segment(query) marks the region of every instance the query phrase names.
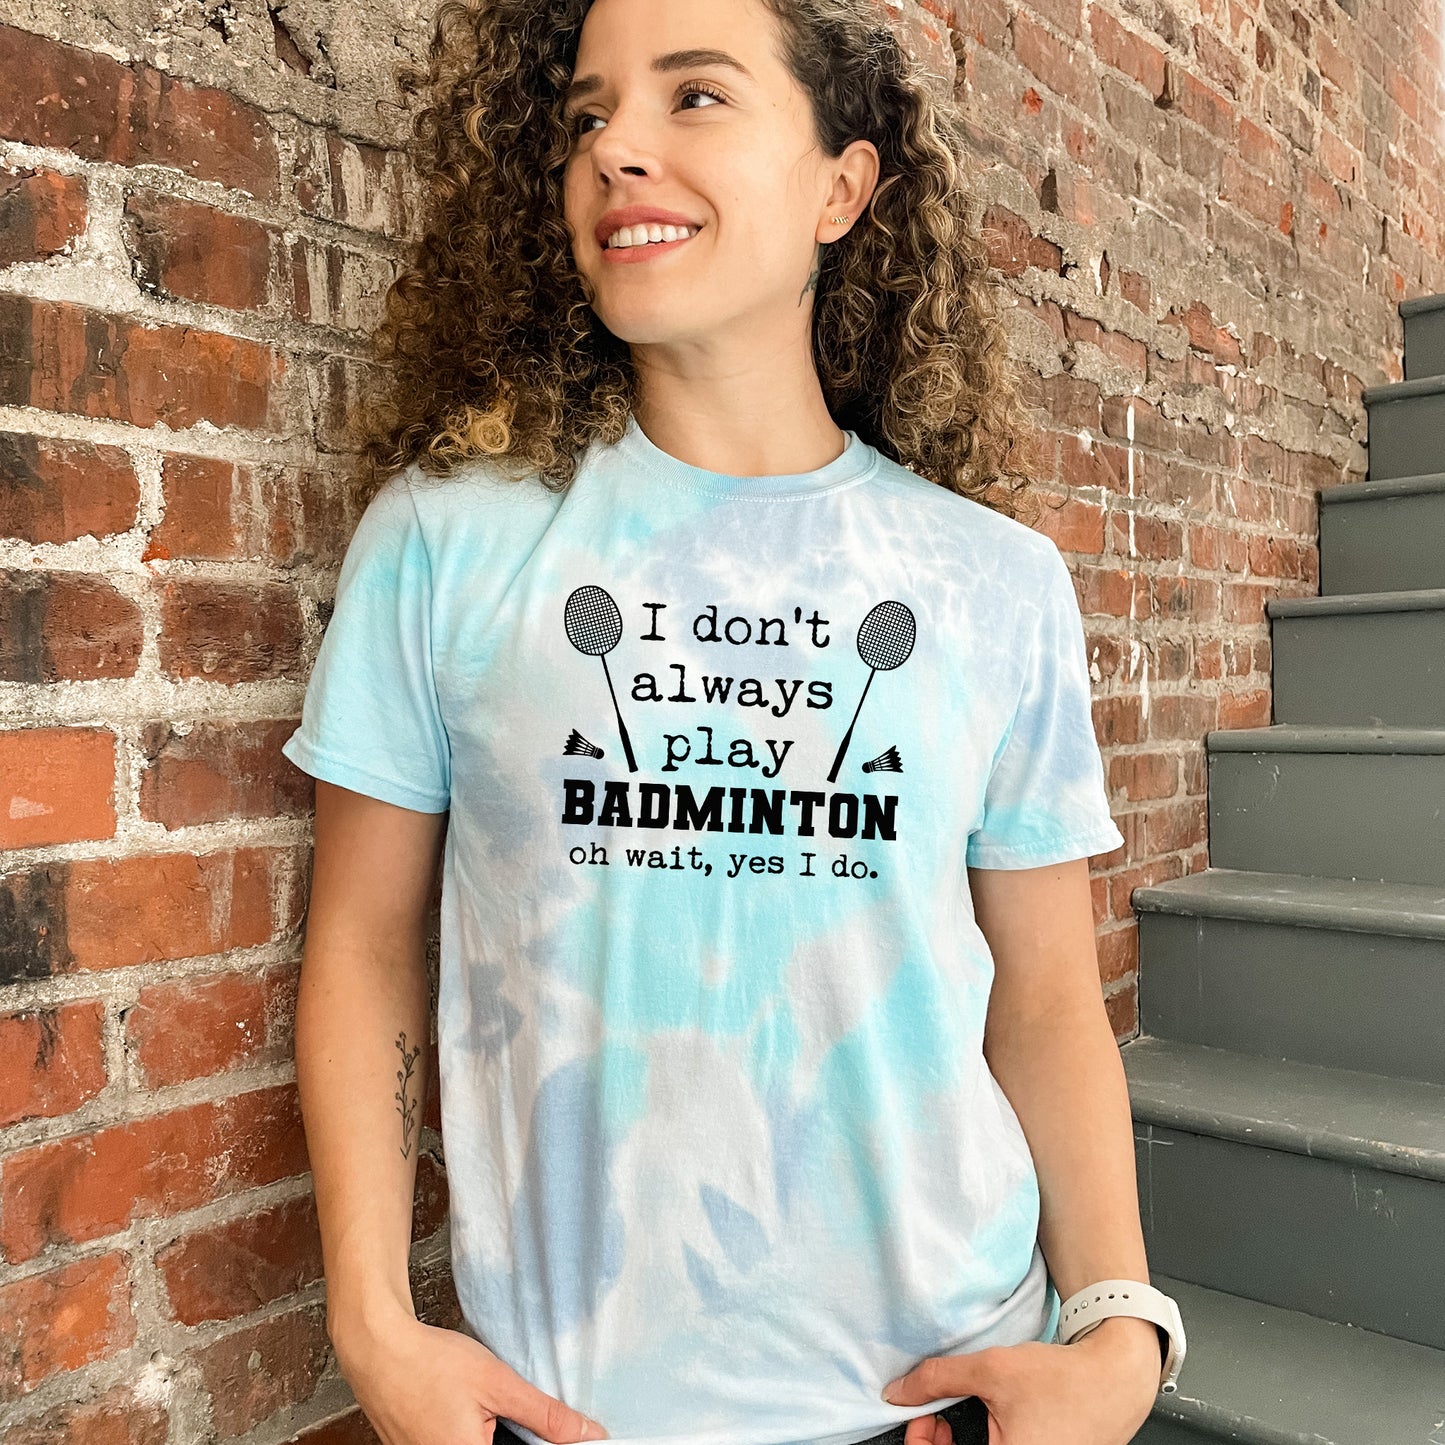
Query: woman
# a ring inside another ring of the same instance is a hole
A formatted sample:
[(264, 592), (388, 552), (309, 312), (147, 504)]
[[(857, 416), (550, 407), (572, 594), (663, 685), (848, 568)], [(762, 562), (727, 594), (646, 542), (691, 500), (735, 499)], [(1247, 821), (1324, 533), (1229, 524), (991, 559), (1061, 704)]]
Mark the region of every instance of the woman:
[[(981, 241), (968, 225), (961, 122), (912, 78), (893, 37), (844, 0), (513, 0), (441, 7), (420, 126), (430, 209), (423, 248), (392, 289), (381, 340), (390, 392), (368, 447), (381, 479), (348, 551), (290, 759), (318, 778), (315, 863), (298, 1020), (298, 1070), (323, 1240), (330, 1332), (342, 1370), (386, 1445), (601, 1439), (663, 1445), (907, 1444), (1124, 1445), (1147, 1415), (1160, 1382), (1160, 1336), (1146, 1318), (1111, 1317), (1074, 1345), (1051, 1344), (1063, 1296), (1110, 1276), (1147, 1282), (1124, 1072), (1100, 995), (1087, 858), (1124, 842), (1107, 809), (1073, 582), (1054, 544), (1019, 519), (1027, 481), (1008, 467), (1022, 419)], [(426, 923), (445, 824), (437, 1049), (453, 1260), (463, 1329), (418, 1323), (406, 1272), (427, 1031)]]

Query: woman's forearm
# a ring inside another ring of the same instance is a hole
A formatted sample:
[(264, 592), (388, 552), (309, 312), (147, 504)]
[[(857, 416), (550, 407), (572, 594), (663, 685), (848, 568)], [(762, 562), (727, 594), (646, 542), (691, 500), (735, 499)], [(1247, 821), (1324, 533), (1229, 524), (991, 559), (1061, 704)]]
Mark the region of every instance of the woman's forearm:
[(429, 1001), (424, 944), (421, 938), (363, 947), (308, 936), (297, 1003), (296, 1048), (298, 1083), (322, 1240), (330, 1335), (360, 1330), (400, 1308), (413, 1313), (408, 1270), (417, 1151), (426, 1086)]
[(1095, 990), (1081, 990), (1076, 998), (991, 1019), (985, 1052), (990, 1068), (1020, 1120), (1035, 1162), (1040, 1192), (1039, 1240), (1051, 1275), (1062, 1298), (1102, 1278), (1124, 1278), (1148, 1282), (1146, 1251), (1139, 1209), (1131, 1111), (1123, 1062), (1100, 994)]

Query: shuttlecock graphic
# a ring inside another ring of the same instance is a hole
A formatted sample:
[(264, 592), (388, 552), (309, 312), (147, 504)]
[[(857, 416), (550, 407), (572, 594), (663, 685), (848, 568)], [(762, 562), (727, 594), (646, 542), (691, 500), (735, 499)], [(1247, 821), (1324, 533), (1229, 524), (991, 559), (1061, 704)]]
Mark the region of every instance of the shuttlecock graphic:
[(862, 772), (884, 771), (902, 772), (901, 761), (896, 746), (891, 746), (875, 758), (862, 764)]
[(574, 726), (565, 742), (563, 752), (567, 755), (579, 755), (597, 758), (604, 757), (603, 749), (588, 740)]

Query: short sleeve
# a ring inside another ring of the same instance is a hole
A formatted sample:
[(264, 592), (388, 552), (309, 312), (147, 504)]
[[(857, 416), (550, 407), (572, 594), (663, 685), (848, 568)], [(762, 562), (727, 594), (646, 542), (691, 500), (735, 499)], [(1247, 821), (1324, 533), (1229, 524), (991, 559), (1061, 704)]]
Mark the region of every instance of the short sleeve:
[(389, 477), (367, 506), (342, 560), (333, 608), (304, 697), (301, 724), (280, 749), (298, 767), (317, 778), (415, 811), (447, 811), (450, 795), (450, 749), (433, 676), (431, 646), (432, 575), (428, 550), (410, 486), (403, 473)]
[(1039, 583), (1038, 609), (1024, 608), (1025, 625), (1033, 627), (1022, 688), (1012, 721), (995, 758), (986, 786), (982, 823), (967, 840), (966, 864), (981, 868), (1028, 868), (1111, 851), (1125, 842), (1110, 813), (1100, 750), (1093, 727), (1090, 684), (1082, 619), (1068, 565), (1052, 542)]

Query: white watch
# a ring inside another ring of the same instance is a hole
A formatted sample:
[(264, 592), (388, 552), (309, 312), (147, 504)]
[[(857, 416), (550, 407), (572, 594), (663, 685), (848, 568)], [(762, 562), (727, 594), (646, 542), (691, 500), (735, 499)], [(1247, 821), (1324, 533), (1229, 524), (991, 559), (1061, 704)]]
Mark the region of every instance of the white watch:
[(1081, 1290), (1062, 1302), (1055, 1342), (1065, 1345), (1083, 1336), (1109, 1317), (1134, 1316), (1148, 1319), (1167, 1334), (1169, 1343), (1163, 1358), (1160, 1391), (1171, 1393), (1177, 1391), (1177, 1380), (1186, 1352), (1186, 1343), (1182, 1318), (1176, 1301), (1153, 1286), (1139, 1281), (1120, 1279), (1102, 1280)]

